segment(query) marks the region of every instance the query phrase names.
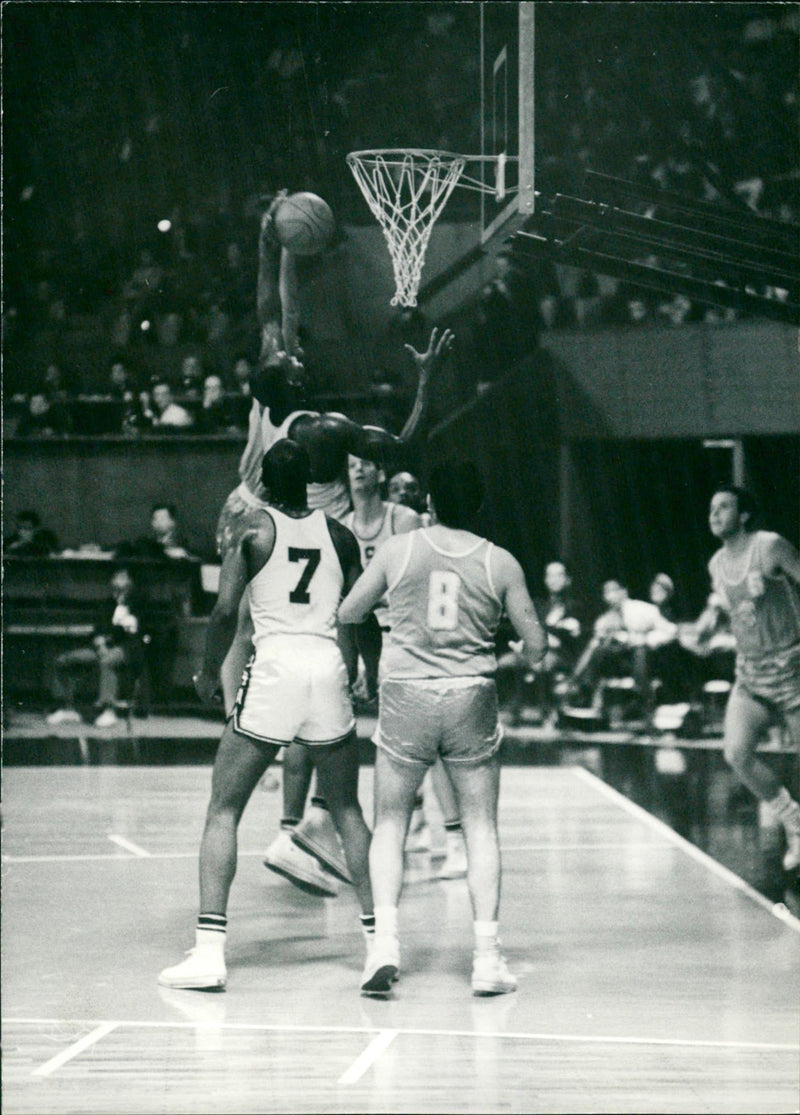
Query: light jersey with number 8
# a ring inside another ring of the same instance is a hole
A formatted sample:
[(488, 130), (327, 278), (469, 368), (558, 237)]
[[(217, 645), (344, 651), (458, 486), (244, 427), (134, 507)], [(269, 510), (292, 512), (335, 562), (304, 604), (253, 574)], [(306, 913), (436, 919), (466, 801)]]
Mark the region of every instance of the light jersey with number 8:
[(458, 625), (458, 605), (462, 579), (455, 572), (436, 570), (430, 573), (428, 588), (427, 623), (432, 630), (455, 630)]

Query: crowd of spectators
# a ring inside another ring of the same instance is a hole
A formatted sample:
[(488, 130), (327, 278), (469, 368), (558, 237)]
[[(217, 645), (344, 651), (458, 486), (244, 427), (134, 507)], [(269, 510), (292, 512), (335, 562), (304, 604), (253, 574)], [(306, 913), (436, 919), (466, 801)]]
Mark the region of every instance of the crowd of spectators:
[(564, 562), (556, 561), (547, 564), (544, 577), (545, 594), (537, 603), (548, 634), (549, 651), (538, 673), (526, 673), (512, 649), (500, 656), (500, 669), (512, 678), (507, 694), (512, 721), (522, 721), (526, 706), (532, 706), (543, 725), (554, 726), (577, 722), (586, 727), (628, 726), (648, 729), (658, 725), (658, 710), (674, 710), (676, 728), (693, 709), (703, 726), (709, 728), (720, 709), (707, 707), (706, 691), (729, 687), (733, 679), (735, 645), (727, 615), (714, 593), (695, 619), (679, 617), (674, 606), (675, 587), (672, 577), (660, 571), (651, 580), (647, 600), (634, 598), (619, 579), (608, 579), (602, 586), (601, 600), (593, 607), (574, 595), (571, 578)]
[[(324, 26), (282, 34), (277, 18), (275, 46), (255, 65), (247, 36), (232, 26), (221, 51), (219, 35), (166, 13), (158, 48), (163, 71), (182, 75), (169, 103), (148, 103), (124, 121), (113, 173), (90, 128), (78, 130), (90, 145), (72, 161), (93, 166), (106, 185), (91, 223), (74, 177), (56, 178), (68, 218), (55, 224), (40, 206), (42, 166), (22, 156), (6, 191), (9, 230), (2, 332), (7, 381), (20, 390), (18, 435), (83, 433), (69, 397), (99, 393), (96, 367), (63, 368), (84, 333), (93, 335), (96, 350), (121, 353), (130, 378), (109, 393), (124, 404), (120, 425), (88, 433), (175, 429), (158, 408), (154, 378), (165, 380), (191, 420), (179, 428), (205, 433), (243, 428), (241, 408), (226, 402), (238, 389), (237, 355), (251, 351), (256, 333), (253, 281), (258, 220), (265, 198), (279, 186), (313, 189), (331, 199), (341, 224), (372, 220), (345, 167), (344, 153), (360, 147), (416, 145), (475, 152), (481, 142), (475, 5), (404, 5), (386, 21), (379, 5), (366, 6), (356, 21), (345, 5), (327, 6)], [(537, 189), (575, 192), (586, 168), (787, 220), (798, 219), (798, 14), (792, 6), (693, 5), (689, 24), (680, 5), (615, 5), (601, 13), (596, 5), (551, 5), (537, 13), (537, 44), (545, 44), (536, 76)], [(663, 295), (625, 283), (545, 264), (523, 275), (510, 257), (501, 257), (473, 307), (475, 334), (496, 357), (528, 352), (547, 329), (730, 321), (739, 311), (699, 305), (682, 295)], [(214, 102), (194, 141), (221, 150), (214, 185), (171, 180), (193, 165), (191, 129), (180, 128), (177, 116), (195, 100), (207, 63), (219, 77), (220, 104), (263, 102), (271, 129), (255, 131), (255, 120), (225, 117)], [(81, 84), (74, 104), (56, 81), (42, 91), (43, 127), (56, 148), (77, 119), (104, 121), (109, 111), (102, 75)], [(123, 26), (98, 21), (105, 55), (87, 55), (87, 66), (114, 73), (116, 85), (139, 82)], [(200, 349), (206, 377), (220, 377), (225, 406), (214, 383), (183, 391), (182, 370), (169, 362), (190, 345)], [(153, 212), (152, 191), (165, 218), (144, 237), (138, 212)], [(447, 209), (451, 219), (461, 219), (470, 196), (456, 189)], [(322, 43), (346, 43), (340, 56), (321, 67)], [(55, 51), (58, 22), (36, 25)], [(31, 352), (56, 370), (23, 365)], [(23, 62), (15, 61), (9, 80), (25, 81)], [(127, 215), (120, 172), (130, 177)], [(250, 152), (244, 174), (234, 150)], [(408, 87), (418, 91), (413, 100), (399, 96)], [(10, 144), (26, 142), (12, 130)]]

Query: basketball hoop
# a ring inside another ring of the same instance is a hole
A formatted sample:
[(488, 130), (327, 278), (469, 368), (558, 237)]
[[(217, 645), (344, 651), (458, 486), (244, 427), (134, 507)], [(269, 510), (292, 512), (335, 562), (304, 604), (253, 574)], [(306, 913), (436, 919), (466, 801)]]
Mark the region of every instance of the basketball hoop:
[(464, 170), (467, 157), (434, 150), (400, 149), (396, 150), (370, 150), (349, 153), (346, 160), (372, 212), (381, 225), (392, 258), (396, 290), (390, 304), (412, 307), (417, 305), (417, 293), (432, 228)]

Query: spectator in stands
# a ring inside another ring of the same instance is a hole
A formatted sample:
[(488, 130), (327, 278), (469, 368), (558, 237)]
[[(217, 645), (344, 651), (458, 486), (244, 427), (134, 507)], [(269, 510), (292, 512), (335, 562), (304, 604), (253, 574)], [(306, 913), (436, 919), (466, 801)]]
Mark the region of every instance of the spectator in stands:
[[(678, 638), (679, 627), (676, 631), (676, 638), (650, 650), (650, 665), (652, 675), (660, 679), (662, 687), (659, 697), (660, 703), (674, 703), (685, 700), (692, 687), (692, 664)], [(662, 617), (671, 623), (677, 624), (678, 616), (675, 601), (675, 584), (668, 574), (662, 572), (655, 575), (648, 591), (649, 601), (657, 607)]]
[(184, 356), (181, 365), (179, 394), (184, 400), (199, 401), (203, 393), (204, 374), (201, 357), (196, 353), (191, 353)]
[(233, 388), (231, 397), (229, 401), (232, 420), (235, 426), (243, 431), (247, 431), (249, 414), (252, 407), (252, 395), (251, 386), (252, 366), (248, 357), (242, 354), (236, 356), (233, 368)]
[(608, 609), (596, 620), (592, 638), (575, 666), (570, 683), (571, 689), (584, 696), (590, 696), (593, 706), (600, 709), (603, 701), (604, 678), (632, 675), (641, 712), (648, 716), (652, 707), (652, 690), (651, 653), (653, 649), (664, 646), (677, 638), (677, 626), (663, 617), (656, 606), (649, 602), (630, 598), (627, 587), (613, 578), (603, 584), (603, 597)]
[(667, 573), (657, 573), (650, 585), (648, 593), (650, 602), (657, 607), (662, 616), (671, 622), (676, 622), (677, 616), (674, 602), (675, 588), (672, 578)]
[(106, 619), (94, 629), (91, 646), (65, 652), (55, 659), (51, 694), (60, 707), (45, 719), (50, 726), (81, 722), (82, 717), (75, 707), (79, 677), (88, 667), (100, 674), (95, 706), (100, 710), (93, 724), (100, 728), (112, 728), (120, 722), (115, 706), (119, 696), (121, 671), (126, 668), (138, 677), (143, 672), (145, 638), (143, 617), (144, 611), (143, 600), (135, 588), (130, 571), (124, 568), (116, 571), (111, 578), (112, 599)]
[(147, 246), (140, 248), (137, 264), (123, 288), (123, 296), (131, 323), (134, 328), (139, 326), (144, 319), (152, 320), (155, 316), (159, 298), (166, 278), (164, 268), (158, 263), (152, 250)]
[(539, 610), (543, 618), (548, 640), (548, 650), (541, 666), (542, 694), (542, 708), (545, 719), (551, 719), (557, 710), (557, 695), (560, 687), (572, 673), (577, 661), (581, 643), (583, 627), (572, 593), (572, 578), (565, 564), (560, 561), (549, 562), (545, 569), (544, 582), (548, 595)]
[(51, 401), (45, 390), (33, 392), (29, 399), (27, 409), (20, 418), (16, 431), (16, 436), (21, 437), (46, 436), (63, 436), (72, 432), (73, 428), (72, 416), (69, 407), (61, 401)]
[(6, 555), (21, 556), (35, 556), (40, 557), (59, 552), (60, 547), (55, 533), (47, 528), (43, 528), (39, 514), (33, 510), (20, 510), (16, 516), (16, 529), (14, 534), (4, 541), (4, 551)]
[(197, 414), (195, 428), (195, 432), (203, 434), (213, 434), (229, 432), (236, 427), (231, 415), (231, 408), (225, 394), (222, 379), (217, 375), (208, 375), (204, 382), (202, 404)]
[(194, 419), (187, 409), (174, 401), (171, 386), (166, 380), (157, 380), (153, 383), (151, 393), (144, 392), (140, 397), (142, 415), (152, 428), (165, 432), (188, 429), (194, 425)]
[(537, 610), (542, 619), (547, 634), (548, 650), (536, 673), (532, 673), (522, 657), (513, 650), (499, 658), (498, 667), (512, 671), (514, 682), (511, 703), (512, 721), (517, 723), (521, 722), (525, 686), (537, 682), (537, 701), (540, 706), (543, 720), (551, 724), (555, 722), (558, 706), (558, 696), (564, 690), (575, 666), (579, 652), (583, 627), (572, 594), (572, 580), (565, 563), (556, 560), (546, 566), (544, 580), (548, 595), (546, 599), (537, 603)]
[(124, 401), (131, 392), (136, 392), (137, 388), (135, 379), (122, 356), (115, 356), (112, 360), (109, 370), (108, 381), (108, 393), (111, 398)]
[(248, 400), (248, 406), (252, 397), (251, 388), (252, 365), (249, 359), (243, 355), (238, 355), (235, 360), (233, 369), (234, 391), (240, 394)]
[(177, 515), (175, 506), (171, 503), (161, 502), (152, 505), (150, 523), (150, 533), (131, 542), (122, 542), (115, 548), (115, 556), (120, 558), (181, 559), (193, 557), (181, 542), (177, 524)]
[(113, 419), (114, 427), (110, 433), (138, 434), (151, 423), (143, 415), (140, 399), (141, 395), (138, 390), (135, 378), (122, 357), (117, 355), (112, 361), (109, 372), (108, 383), (109, 397), (119, 406)]

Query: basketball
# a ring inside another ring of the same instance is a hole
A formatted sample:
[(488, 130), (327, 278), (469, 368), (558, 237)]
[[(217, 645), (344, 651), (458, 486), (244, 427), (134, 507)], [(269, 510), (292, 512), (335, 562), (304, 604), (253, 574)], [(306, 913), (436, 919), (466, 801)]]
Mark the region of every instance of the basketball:
[(279, 204), (274, 216), (274, 226), (278, 240), (283, 247), (296, 255), (307, 256), (317, 254), (325, 248), (331, 239), (334, 229), (334, 219), (331, 209), (321, 197), (309, 192), (300, 192), (290, 195)]

